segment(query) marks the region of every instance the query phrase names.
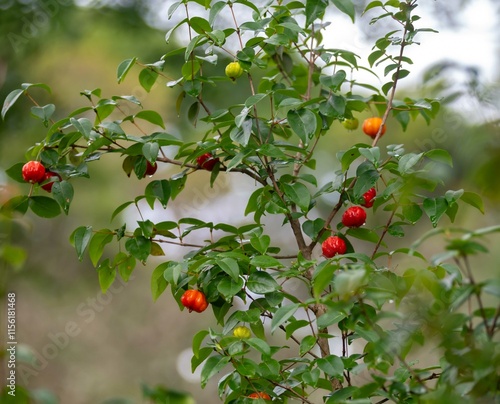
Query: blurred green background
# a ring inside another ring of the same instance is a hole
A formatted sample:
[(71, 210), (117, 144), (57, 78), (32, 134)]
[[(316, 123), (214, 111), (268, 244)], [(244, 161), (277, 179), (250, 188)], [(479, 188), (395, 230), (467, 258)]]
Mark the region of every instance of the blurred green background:
[[(87, 259), (80, 263), (68, 240), (71, 232), (80, 225), (117, 228), (125, 221), (134, 229), (134, 214), (108, 221), (115, 207), (141, 193), (146, 183), (124, 175), (119, 159), (106, 156), (101, 162), (89, 165), (92, 180), (75, 179), (75, 199), (68, 215), (54, 220), (41, 220), (30, 215), (12, 221), (0, 217), (0, 293), (15, 292), (17, 296), (18, 383), (50, 401), (51, 394), (61, 403), (81, 404), (100, 403), (119, 397), (134, 403), (143, 402), (141, 384), (161, 385), (168, 389), (189, 392), (197, 403), (217, 403), (216, 380), (201, 390), (197, 377), (190, 372), (190, 337), (200, 329), (215, 325), (208, 311), (202, 314), (181, 312), (168, 290), (155, 304), (152, 300), (149, 286), (151, 271), (161, 260), (157, 259), (135, 269), (133, 280), (124, 286), (118, 281), (106, 296), (101, 295), (95, 270)], [(145, 93), (137, 79), (138, 70), (132, 71), (122, 85), (116, 83), (116, 68), (122, 60), (136, 56), (144, 63), (152, 63), (177, 46), (175, 41), (165, 45), (164, 36), (169, 24), (159, 18), (171, 1), (92, 1), (75, 5), (69, 0), (36, 1), (2, 0), (0, 4), (0, 100), (23, 82), (44, 82), (52, 88), (52, 94), (34, 90), (41, 103), (54, 103), (60, 116), (86, 104), (79, 91), (101, 88), (104, 96), (135, 95), (147, 109), (154, 109), (162, 114), (169, 132), (187, 139), (201, 138), (203, 132), (178, 116), (175, 110), (176, 92), (160, 84), (152, 93)], [(456, 47), (461, 53), (459, 60), (442, 60), (439, 54), (428, 60), (428, 70), (418, 72), (407, 85), (403, 81), (399, 95), (443, 97), (443, 109), (438, 119), (428, 126), (420, 118), (403, 133), (395, 121), (380, 144), (404, 143), (407, 150), (448, 149), (454, 158), (454, 169), (442, 171), (447, 189), (463, 188), (483, 195), (486, 215), (464, 206), (457, 225), (473, 229), (499, 223), (500, 181), (499, 74), (498, 40), (492, 47), (491, 38), (472, 44), (484, 50), (485, 61), (475, 56), (463, 61), (468, 48)], [(215, 221), (249, 222), (242, 213), (253, 184), (238, 177), (220, 177), (212, 190), (208, 185), (208, 173), (190, 176), (187, 190), (167, 211), (156, 214), (173, 219), (182, 215)], [(39, 121), (30, 118), (30, 106), (22, 99), (0, 124), (0, 204), (27, 189), (7, 179), (5, 169), (24, 159), (25, 149), (44, 137), (45, 129)], [(336, 152), (366, 139), (360, 130), (350, 133), (336, 123), (328, 135), (331, 140), (318, 154), (318, 167), (326, 182), (335, 168), (332, 164)], [(455, 11), (458, 6), (471, 6), (470, 2), (457, 0), (446, 5), (426, 5), (426, 13), (432, 14), (445, 34), (464, 25), (463, 16)], [(493, 253), (476, 263), (480, 277), (493, 274), (499, 277), (500, 251), (494, 247), (500, 240), (497, 235), (487, 242)], [(217, 88), (214, 97), (236, 97), (247, 90), (228, 83)], [(412, 230), (402, 242), (409, 243), (431, 225), (425, 223)], [(359, 41), (369, 40), (378, 33), (357, 29)], [(170, 59), (165, 73), (175, 75), (180, 61)], [(186, 252), (174, 248), (166, 252), (168, 259), (176, 259)], [(496, 11), (494, 18), (500, 23), (500, 7), (494, 2), (483, 1)], [(155, 176), (171, 176), (176, 169), (162, 167)], [(37, 366), (22, 366), (22, 359), (36, 359)], [(328, 207), (329, 200), (319, 203), (320, 212)], [(497, 69), (485, 71), (482, 67), (493, 64)], [(440, 246), (425, 246), (430, 254)], [(0, 316), (3, 340), (5, 319)], [(0, 378), (4, 381), (5, 367), (3, 363)]]

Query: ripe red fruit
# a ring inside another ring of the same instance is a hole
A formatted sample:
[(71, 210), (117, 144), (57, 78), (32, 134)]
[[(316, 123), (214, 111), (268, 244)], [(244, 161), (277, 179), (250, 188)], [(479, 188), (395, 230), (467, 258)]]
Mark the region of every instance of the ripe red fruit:
[(338, 254), (344, 254), (347, 250), (347, 246), (344, 240), (337, 236), (329, 236), (322, 244), (322, 249), (323, 255), (327, 258), (331, 258)]
[(34, 183), (38, 183), (44, 179), (45, 172), (45, 168), (41, 162), (35, 161), (28, 161), (22, 168), (22, 173), (23, 179), (27, 182)]
[(363, 196), (364, 202), (360, 204), (368, 208), (372, 207), (374, 203), (373, 200), (375, 198), (376, 194), (376, 189), (374, 188), (372, 188), (370, 189), (364, 193)]
[(344, 213), (342, 217), (342, 222), (344, 226), (351, 227), (358, 227), (362, 226), (365, 222), (367, 216), (365, 211), (362, 207), (354, 206), (347, 209)]
[[(40, 182), (45, 182), (46, 183), (41, 186), (44, 190), (50, 193), (52, 190), (53, 185), (55, 181), (60, 181), (62, 180), (61, 176), (57, 173), (50, 171), (46, 171), (43, 178), (44, 179)], [(48, 180), (52, 180), (49, 182), (47, 182)]]
[(196, 290), (188, 290), (181, 296), (181, 302), (190, 312), (195, 311), (199, 313), (203, 312), (208, 307), (208, 303), (205, 296), (202, 291)]
[(214, 167), (217, 163), (219, 160), (219, 158), (214, 158), (214, 156), (210, 153), (206, 153), (196, 158), (196, 160), (199, 167), (208, 171), (212, 171)]
[(158, 165), (155, 163), (153, 163), (153, 164), (148, 161), (146, 163), (146, 168), (145, 175), (150, 176), (152, 176), (157, 171)]
[(263, 392), (254, 392), (249, 395), (248, 398), (254, 399), (258, 399), (271, 400), (271, 398), (267, 393)]
[[(362, 129), (364, 133), (372, 138), (375, 138), (379, 130), (382, 123), (382, 119), (379, 117), (370, 117), (365, 120), (363, 124)], [(383, 125), (381, 133), (381, 137), (386, 131), (386, 125)]]

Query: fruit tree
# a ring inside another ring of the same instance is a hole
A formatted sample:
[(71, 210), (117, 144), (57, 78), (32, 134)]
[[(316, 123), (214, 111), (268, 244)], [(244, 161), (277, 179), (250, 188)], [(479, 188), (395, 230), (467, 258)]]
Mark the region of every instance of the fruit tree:
[[(410, 72), (412, 62), (406, 50), (436, 32), (419, 19), (417, 0), (371, 1), (359, 16), (353, 0), (270, 0), (265, 2), (184, 0), (172, 3), (167, 15), (177, 21), (166, 35), (167, 44), (177, 30), (188, 38), (184, 47), (171, 50), (152, 63), (133, 57), (122, 62), (117, 69), (118, 83), (136, 73), (143, 89), (174, 93), (178, 114), (184, 114), (203, 136), (193, 142), (174, 135), (158, 110), (146, 109), (135, 96), (103, 96), (99, 89), (82, 91), (82, 104), (66, 116), (58, 116), (56, 105), (37, 103), (37, 92), (50, 90), (47, 85), (26, 83), (10, 93), (3, 104), (2, 118), (16, 101), (32, 102), (32, 115), (45, 126), (44, 133), (26, 153), (27, 158), (7, 170), (10, 177), (24, 185), (26, 193), (9, 200), (0, 210), (7, 216), (30, 213), (49, 219), (69, 210), (76, 195), (71, 182), (80, 177), (92, 180), (88, 169), (112, 154), (121, 157), (124, 172), (143, 180), (145, 190), (133, 200), (123, 200), (110, 217), (117, 223), (127, 208), (136, 209), (140, 217), (135, 228), (95, 229), (83, 223), (69, 237), (79, 260), (89, 254), (104, 294), (118, 276), (127, 281), (135, 267), (153, 257), (164, 257), (151, 273), (151, 290), (154, 301), (169, 289), (187, 317), (210, 313), (216, 326), (198, 332), (192, 338), (192, 370), (201, 367), (201, 386), (216, 376), (222, 402), (379, 403), (490, 402), (498, 397), (500, 356), (498, 341), (499, 308), (489, 303), (500, 294), (498, 280), (475, 280), (474, 255), (487, 252), (481, 240), (500, 226), (469, 230), (451, 226), (463, 203), (484, 210), (480, 196), (462, 189), (446, 190), (435, 167), (453, 164), (447, 150), (415, 151), (405, 135), (406, 127), (417, 119), (429, 122), (440, 112), (438, 99), (398, 97), (398, 85)], [(168, 209), (196, 175), (206, 175), (212, 186), (223, 176), (248, 177), (254, 186), (241, 216), (251, 220), (242, 226), (231, 221), (216, 223), (186, 216), (176, 221), (151, 221), (144, 211)], [(335, 45), (335, 28), (329, 21), (335, 13), (386, 29), (366, 57)], [(329, 172), (320, 172), (316, 166), (318, 149), (335, 149), (338, 136), (353, 139), (347, 150), (337, 150)], [(232, 105), (223, 97), (210, 97), (220, 83), (246, 89), (233, 95), (241, 98)], [(173, 244), (186, 249), (182, 260), (170, 260), (164, 251)], [(173, 78), (165, 72), (171, 58), (182, 57), (183, 65)], [(429, 239), (442, 247), (442, 253), (428, 257), (423, 246)], [(271, 216), (279, 217), (282, 226), (278, 232), (265, 226)], [(111, 258), (103, 254), (110, 243), (119, 243), (120, 251)], [(161, 167), (175, 166), (175, 174), (165, 179), (161, 174)], [(158, 127), (149, 133), (141, 129), (142, 121)], [(161, 79), (167, 86), (154, 86)]]

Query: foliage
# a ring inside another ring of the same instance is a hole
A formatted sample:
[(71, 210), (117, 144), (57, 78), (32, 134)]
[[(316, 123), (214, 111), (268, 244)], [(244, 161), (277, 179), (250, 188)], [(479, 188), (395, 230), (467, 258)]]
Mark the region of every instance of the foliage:
[[(276, 402), (310, 402), (319, 395), (328, 403), (355, 402), (439, 402), (452, 399), (464, 402), (498, 397), (500, 357), (497, 340), (499, 310), (484, 303), (500, 296), (499, 280), (474, 280), (471, 257), (487, 251), (482, 237), (500, 230), (499, 225), (474, 231), (437, 227), (445, 215), (453, 223), (461, 203), (483, 210), (480, 196), (463, 190), (443, 190), (435, 167), (453, 164), (448, 151), (437, 149), (419, 153), (406, 150), (403, 144), (379, 145), (382, 129), (368, 143), (357, 143), (336, 154), (339, 166), (326, 184), (320, 184), (314, 153), (330, 143), (332, 124), (366, 113), (383, 118), (381, 128), (391, 119), (404, 130), (418, 116), (429, 122), (440, 112), (437, 99), (396, 99), (397, 83), (410, 74), (411, 61), (404, 52), (420, 34), (434, 30), (418, 27), (417, 0), (370, 2), (363, 12), (374, 16), (369, 24), (390, 20), (397, 27), (377, 40), (366, 63), (353, 51), (333, 48), (326, 44), (330, 13), (342, 13), (356, 20), (355, 6), (351, 0), (270, 1), (259, 5), (243, 0), (224, 2), (182, 1), (171, 4), (168, 14), (186, 13), (166, 35), (167, 43), (176, 30), (187, 29), (189, 44), (164, 55), (159, 61), (146, 64), (133, 57), (122, 62), (116, 72), (120, 83), (137, 67), (139, 83), (149, 93), (161, 77), (177, 95), (177, 111), (206, 132), (200, 141), (186, 141), (169, 133), (160, 113), (145, 108), (135, 96), (103, 97), (99, 89), (81, 91), (86, 104), (57, 119), (55, 104), (38, 105), (35, 93), (51, 89), (44, 84), (24, 84), (6, 97), (1, 117), (24, 95), (34, 104), (30, 113), (46, 127), (46, 136), (27, 151), (26, 159), (41, 161), (46, 169), (61, 175), (48, 194), (37, 184), (27, 185), (29, 192), (8, 201), (0, 210), (8, 216), (29, 212), (47, 219), (69, 211), (74, 194), (72, 179), (89, 176), (88, 166), (111, 154), (122, 156), (124, 173), (143, 179), (149, 163), (178, 166), (178, 172), (168, 179), (145, 179), (144, 193), (118, 206), (110, 219), (118, 221), (126, 208), (135, 207), (142, 219), (146, 210), (166, 209), (185, 188), (189, 177), (204, 171), (197, 158), (210, 153), (214, 159), (209, 171), (211, 186), (223, 175), (248, 176), (256, 185), (243, 214), (253, 217), (251, 224), (211, 223), (192, 216), (173, 221), (138, 220), (136, 228), (96, 229), (82, 224), (69, 237), (80, 260), (87, 254), (95, 267), (102, 291), (106, 292), (118, 275), (127, 282), (137, 263), (164, 256), (164, 245), (175, 244), (190, 249), (180, 262), (165, 258), (152, 273), (151, 290), (154, 301), (169, 288), (178, 303), (186, 290), (197, 289), (205, 294), (218, 326), (198, 332), (193, 339), (192, 370), (201, 366), (201, 387), (221, 371), (227, 372), (219, 381), (219, 395), (225, 403), (253, 402), (248, 395), (264, 391)], [(378, 193), (368, 214), (368, 226), (345, 228), (339, 217), (348, 206), (364, 204), (363, 194), (375, 186)], [(232, 106), (221, 100), (207, 102), (214, 85), (246, 80), (251, 93)], [(283, 219), (283, 238), (291, 234), (296, 242), (293, 254), (281, 253), (280, 237), (266, 233), (265, 217), (275, 215)], [(327, 260), (318, 253), (322, 242), (332, 234), (344, 239), (347, 252)], [(376, 75), (375, 68), (383, 68), (384, 84), (379, 88), (355, 78), (360, 71)], [(184, 64), (177, 78), (168, 77), (163, 70), (171, 57), (183, 55)], [(419, 251), (424, 241), (443, 242), (443, 252), (428, 258)], [(408, 230), (425, 220), (432, 229), (412, 243)], [(325, 216), (316, 205), (328, 195), (338, 199)], [(10, 178), (22, 183), (23, 162), (8, 169)], [(120, 243), (121, 249), (113, 258), (103, 258), (106, 247), (112, 242)], [(432, 364), (418, 362), (422, 350), (440, 354)], [(252, 337), (239, 339), (232, 330), (248, 325)], [(233, 74), (226, 75), (227, 63), (238, 63), (245, 74)], [(190, 15), (202, 5), (206, 18)], [(145, 133), (142, 122), (155, 126), (157, 131)], [(393, 248), (398, 239), (404, 239), (405, 247)], [(398, 133), (393, 126), (383, 139)], [(143, 132), (141, 136), (129, 134), (134, 129)], [(241, 23), (240, 15), (252, 18)], [(206, 242), (195, 242), (200, 234)]]

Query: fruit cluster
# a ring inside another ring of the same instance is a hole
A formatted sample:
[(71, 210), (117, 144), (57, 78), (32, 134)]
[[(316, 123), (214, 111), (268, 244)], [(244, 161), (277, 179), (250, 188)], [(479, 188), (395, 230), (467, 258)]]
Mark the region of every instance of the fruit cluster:
[[(365, 223), (367, 216), (365, 209), (360, 206), (351, 206), (343, 213), (341, 222), (345, 227), (354, 228), (360, 227)], [(331, 258), (338, 254), (345, 254), (347, 250), (347, 245), (344, 239), (339, 236), (329, 236), (322, 244), (322, 252), (324, 257)], [(372, 207), (374, 202), (373, 201), (376, 195), (376, 191), (374, 187), (363, 194), (363, 202), (360, 204), (365, 207)]]
[[(380, 130), (380, 137), (385, 134), (387, 128), (385, 124), (382, 127), (383, 120), (379, 117), (370, 117), (365, 119), (362, 126), (362, 129), (365, 134), (373, 139), (375, 139)], [(348, 118), (344, 119), (341, 123), (344, 127), (350, 131), (357, 129), (359, 125), (358, 119), (353, 117), (354, 118)]]
[(53, 185), (55, 181), (61, 181), (61, 176), (57, 173), (51, 171), (47, 171), (42, 163), (38, 161), (28, 161), (22, 168), (22, 176), (25, 181), (34, 184), (41, 184), (42, 189), (51, 193)]

